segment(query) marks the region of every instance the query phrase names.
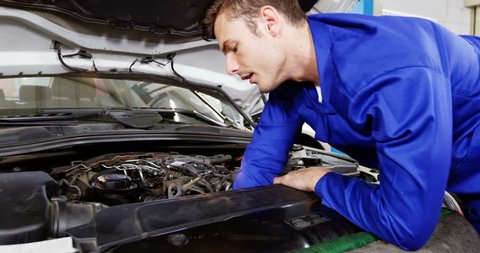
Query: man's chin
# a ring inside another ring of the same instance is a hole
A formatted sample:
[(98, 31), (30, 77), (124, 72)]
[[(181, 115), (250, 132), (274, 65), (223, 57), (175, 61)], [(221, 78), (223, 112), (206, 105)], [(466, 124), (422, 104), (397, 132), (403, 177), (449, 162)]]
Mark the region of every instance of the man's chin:
[(261, 93), (268, 93), (272, 90), (268, 88), (270, 87), (262, 87), (258, 85), (256, 86), (258, 86)]
[(268, 85), (258, 83), (255, 85), (257, 85), (260, 91), (260, 92), (265, 93), (266, 93), (270, 92), (274, 90), (276, 86)]
[(260, 91), (260, 92), (265, 93), (271, 92), (270, 91), (269, 86), (262, 82), (254, 82), (253, 84), (257, 85), (257, 86)]

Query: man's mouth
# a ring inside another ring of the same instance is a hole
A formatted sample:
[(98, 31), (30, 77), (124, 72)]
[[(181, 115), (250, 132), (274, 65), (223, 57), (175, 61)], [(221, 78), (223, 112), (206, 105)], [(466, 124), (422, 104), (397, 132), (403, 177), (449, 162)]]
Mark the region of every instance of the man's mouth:
[(247, 79), (251, 82), (249, 83), (253, 83), (253, 79), (252, 76), (253, 78), (253, 73), (249, 73), (251, 74), (241, 76), (242, 81), (243, 80), (247, 80)]

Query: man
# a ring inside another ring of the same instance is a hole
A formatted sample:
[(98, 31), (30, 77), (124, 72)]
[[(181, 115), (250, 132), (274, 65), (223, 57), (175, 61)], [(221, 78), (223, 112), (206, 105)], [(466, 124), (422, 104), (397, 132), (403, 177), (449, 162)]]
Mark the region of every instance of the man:
[[(262, 92), (270, 92), (269, 98), (244, 157), (240, 171), (234, 182), (234, 189), (278, 183), (308, 191), (313, 191), (322, 198), (323, 204), (334, 209), (357, 225), (387, 241), (409, 250), (415, 250), (423, 246), (431, 235), (439, 218), (443, 197), (446, 190), (458, 194), (469, 211), (469, 218), (479, 231), (480, 196), (480, 42), (475, 36), (460, 37), (429, 21), (417, 18), (377, 17), (349, 14), (323, 14), (305, 17), (296, 0), (227, 0), (213, 2), (204, 19), (205, 37), (217, 39), (226, 59), (226, 71), (256, 84)], [(342, 150), (362, 163), (380, 169), (380, 185), (371, 185), (360, 179), (353, 179), (330, 171), (326, 168), (308, 168), (277, 177), (282, 171), (295, 136), (304, 122), (316, 129), (316, 138)]]

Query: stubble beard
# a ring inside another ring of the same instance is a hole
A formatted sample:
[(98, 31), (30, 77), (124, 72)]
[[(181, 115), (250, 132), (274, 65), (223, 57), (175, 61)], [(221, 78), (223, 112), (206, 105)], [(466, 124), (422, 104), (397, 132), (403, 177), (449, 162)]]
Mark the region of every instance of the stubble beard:
[(271, 79), (273, 80), (266, 81), (258, 80), (256, 81), (261, 81), (256, 83), (257, 86), (262, 93), (266, 93), (270, 92), (274, 90), (279, 86), (280, 86), (281, 82), (279, 83), (275, 83), (279, 81), (275, 80)]

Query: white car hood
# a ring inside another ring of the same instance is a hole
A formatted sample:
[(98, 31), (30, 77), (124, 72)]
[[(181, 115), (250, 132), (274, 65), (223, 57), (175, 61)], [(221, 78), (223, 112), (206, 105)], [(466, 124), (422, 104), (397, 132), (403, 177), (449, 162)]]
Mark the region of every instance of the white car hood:
[[(51, 2), (61, 7), (75, 8), (76, 13), (52, 11), (48, 4), (43, 4), (43, 9), (36, 8), (25, 10), (9, 4), (23, 2), (14, 0), (6, 1), (0, 0), (0, 28), (2, 35), (0, 42), (0, 74), (5, 77), (12, 76), (47, 75), (67, 73), (77, 70), (88, 72), (140, 73), (173, 77), (177, 77), (166, 59), (173, 55), (175, 70), (186, 79), (217, 87), (221, 86), (246, 113), (252, 115), (257, 114), (263, 109), (263, 102), (257, 87), (235, 76), (226, 75), (224, 57), (218, 49), (216, 41), (205, 41), (201, 36), (201, 30), (198, 22), (199, 12), (209, 0), (182, 1), (148, 1), (137, 4), (146, 10), (145, 4), (162, 4), (182, 7), (179, 14), (186, 17), (176, 18), (166, 10), (142, 24), (133, 19), (143, 16), (134, 12), (125, 12), (125, 5), (121, 17), (132, 15), (132, 22), (124, 22), (125, 27), (118, 26), (123, 22), (116, 22), (112, 27), (104, 24), (112, 21), (101, 12), (93, 13), (85, 7), (96, 2), (91, 0), (78, 2), (69, 0)], [(358, 0), (339, 1), (331, 0), (318, 2), (311, 8), (316, 1), (301, 0), (306, 8), (311, 9), (310, 13), (333, 11), (343, 12), (352, 7)], [(172, 23), (160, 19), (158, 15), (168, 15), (173, 19)], [(147, 31), (146, 24), (154, 19), (159, 21)], [(132, 3), (136, 2), (124, 0), (117, 3)], [(104, 22), (98, 18), (102, 13)], [(98, 19), (92, 19), (95, 13)], [(83, 5), (75, 7), (74, 3)], [(186, 7), (181, 4), (186, 4), (191, 7)], [(35, 4), (30, 5), (34, 7), (39, 7)]]

